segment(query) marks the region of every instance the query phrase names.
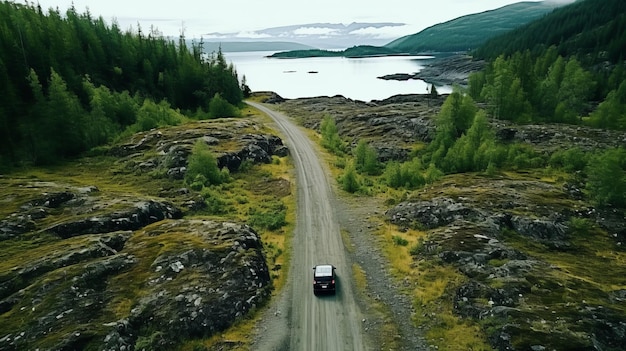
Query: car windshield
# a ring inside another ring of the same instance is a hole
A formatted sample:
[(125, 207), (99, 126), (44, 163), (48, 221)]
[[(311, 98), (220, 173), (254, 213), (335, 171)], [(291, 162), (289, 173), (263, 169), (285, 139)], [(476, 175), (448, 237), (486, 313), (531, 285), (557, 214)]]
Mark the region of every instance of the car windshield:
[(332, 276), (332, 266), (328, 265), (325, 265), (321, 266), (317, 266), (315, 270), (315, 277), (327, 277)]

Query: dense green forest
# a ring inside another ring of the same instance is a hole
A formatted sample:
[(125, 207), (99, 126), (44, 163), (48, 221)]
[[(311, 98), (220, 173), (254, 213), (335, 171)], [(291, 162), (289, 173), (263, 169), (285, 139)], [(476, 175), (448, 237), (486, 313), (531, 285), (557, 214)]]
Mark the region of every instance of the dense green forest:
[(491, 39), (474, 52), (475, 56), (479, 58), (494, 59), (501, 54), (509, 56), (515, 53), (530, 50), (536, 56), (551, 46), (557, 46), (558, 54), (565, 57), (576, 56), (588, 64), (600, 63), (606, 60), (614, 63), (624, 60), (624, 48), (626, 48), (626, 3), (622, 0), (584, 0), (556, 9), (549, 15), (507, 33)]
[(115, 22), (109, 25), (101, 17), (95, 18), (88, 12), (80, 14), (72, 7), (64, 14), (52, 9), (45, 11), (38, 5), (23, 5), (5, 1), (0, 3), (0, 169), (19, 164), (46, 164), (73, 157), (85, 151), (114, 139), (122, 133), (149, 129), (164, 124), (176, 124), (189, 117), (204, 118), (235, 112), (234, 106), (242, 102), (243, 94), (235, 69), (227, 63), (220, 52), (209, 57), (203, 54), (202, 41), (188, 48), (183, 35), (177, 41), (165, 38), (155, 27), (146, 32), (140, 29), (122, 32)]
[(474, 52), (475, 57), (485, 59), (490, 62), (486, 69), (470, 77), (469, 94), (478, 102), (486, 103), (491, 117), (523, 123), (535, 122), (582, 123), (597, 127), (621, 130), (626, 130), (626, 67), (622, 51), (626, 44), (626, 2), (619, 0), (584, 0), (558, 9), (549, 15), (517, 30), (492, 39)]

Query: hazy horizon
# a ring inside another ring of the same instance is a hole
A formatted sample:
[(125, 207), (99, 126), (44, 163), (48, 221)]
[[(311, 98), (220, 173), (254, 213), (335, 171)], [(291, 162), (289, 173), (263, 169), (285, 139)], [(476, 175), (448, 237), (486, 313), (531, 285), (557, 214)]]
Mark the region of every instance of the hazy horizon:
[[(405, 25), (362, 29), (369, 36), (384, 39), (392, 39), (418, 32), (427, 27), (462, 16), (494, 9), (521, 1), (511, 0), (485, 0), (479, 1), (457, 0), (442, 0), (426, 3), (423, 8), (411, 6), (411, 10), (407, 10), (407, 3), (403, 0), (389, 0), (380, 3), (363, 5), (361, 1), (349, 0), (339, 2), (328, 0), (319, 0), (315, 4), (294, 6), (293, 2), (285, 0), (268, 0), (263, 2), (239, 0), (233, 0), (216, 5), (205, 1), (195, 0), (178, 0), (173, 7), (166, 2), (157, 3), (146, 0), (111, 0), (95, 2), (87, 0), (37, 0), (43, 9), (57, 8), (64, 13), (72, 4), (80, 14), (88, 10), (93, 17), (101, 17), (110, 25), (114, 19), (122, 30), (136, 30), (139, 23), (143, 31), (149, 31), (151, 27), (157, 29), (166, 36), (178, 36), (183, 32), (187, 38), (207, 37), (211, 33), (232, 33), (243, 38), (248, 33), (252, 38), (255, 31), (276, 27), (316, 23), (340, 23), (347, 24), (355, 22), (368, 23), (400, 23)], [(575, 0), (549, 0), (568, 3)]]

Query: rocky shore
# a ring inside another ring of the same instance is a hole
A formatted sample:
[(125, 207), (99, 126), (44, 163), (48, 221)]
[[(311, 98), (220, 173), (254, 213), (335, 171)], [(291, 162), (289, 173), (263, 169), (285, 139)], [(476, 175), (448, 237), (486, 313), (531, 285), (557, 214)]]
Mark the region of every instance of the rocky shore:
[(467, 86), (469, 75), (474, 72), (479, 71), (487, 64), (481, 60), (475, 60), (470, 56), (462, 54), (440, 57), (436, 57), (428, 62), (419, 72), (405, 73), (398, 73), (390, 74), (378, 77), (379, 79), (390, 80), (398, 80), (402, 81), (414, 79), (420, 79), (430, 84), (439, 85), (454, 85)]

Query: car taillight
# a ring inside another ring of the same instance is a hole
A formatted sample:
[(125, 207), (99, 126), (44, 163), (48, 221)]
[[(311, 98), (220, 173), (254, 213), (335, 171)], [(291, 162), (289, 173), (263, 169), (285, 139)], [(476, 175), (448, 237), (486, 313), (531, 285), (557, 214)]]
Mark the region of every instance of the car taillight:
[(333, 284), (335, 284), (335, 280), (333, 278), (332, 283)]

